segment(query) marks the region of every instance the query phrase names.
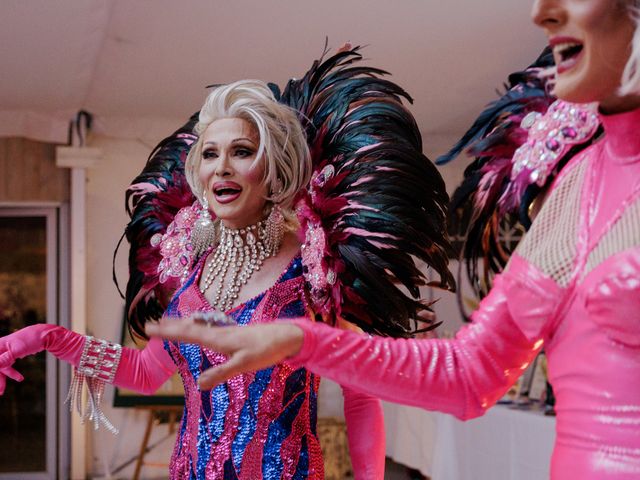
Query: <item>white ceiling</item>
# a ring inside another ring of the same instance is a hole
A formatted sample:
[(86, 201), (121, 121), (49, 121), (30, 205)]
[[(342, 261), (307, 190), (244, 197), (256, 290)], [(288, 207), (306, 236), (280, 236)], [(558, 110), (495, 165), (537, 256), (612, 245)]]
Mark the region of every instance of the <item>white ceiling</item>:
[(529, 20), (530, 1), (519, 0), (219, 0), (0, 0), (0, 135), (14, 134), (21, 128), (37, 132), (44, 139), (61, 135), (69, 114), (83, 108), (93, 113), (100, 125), (124, 118), (142, 123), (149, 118), (179, 122), (198, 108), (205, 95), (205, 85), (252, 77), (283, 84), (290, 76), (299, 77), (322, 52), (326, 36), (330, 46), (336, 48), (346, 41), (367, 46), (364, 52), (369, 64), (393, 72), (393, 79), (408, 90), (415, 99), (413, 111), (424, 134), (462, 133), (510, 72), (530, 64), (546, 41)]

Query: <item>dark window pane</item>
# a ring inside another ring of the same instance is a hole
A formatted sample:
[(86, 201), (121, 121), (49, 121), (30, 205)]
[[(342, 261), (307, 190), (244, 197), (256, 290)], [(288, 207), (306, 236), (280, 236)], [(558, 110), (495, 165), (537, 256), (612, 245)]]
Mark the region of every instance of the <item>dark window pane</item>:
[[(46, 217), (0, 217), (0, 337), (26, 326), (46, 322), (46, 290), (47, 286), (46, 269)], [(46, 375), (45, 352), (16, 361), (15, 367), (25, 377), (25, 381), (18, 383), (8, 379), (5, 395), (0, 397), (0, 473), (45, 471), (46, 466)]]

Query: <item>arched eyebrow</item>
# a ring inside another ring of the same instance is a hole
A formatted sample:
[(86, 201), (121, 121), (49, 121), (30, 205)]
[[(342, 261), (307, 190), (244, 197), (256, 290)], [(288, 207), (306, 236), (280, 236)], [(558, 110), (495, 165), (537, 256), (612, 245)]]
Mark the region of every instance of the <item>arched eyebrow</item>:
[(246, 137), (241, 137), (233, 140), (232, 140), (231, 144), (233, 144), (244, 141), (251, 143), (253, 145), (255, 145), (255, 141), (250, 138)]
[[(241, 142), (245, 141), (250, 143), (255, 146), (255, 141), (247, 137), (241, 137), (234, 139), (229, 143), (232, 145)], [(207, 141), (203, 143), (205, 144), (203, 145), (217, 146), (218, 144), (217, 142), (211, 141)]]

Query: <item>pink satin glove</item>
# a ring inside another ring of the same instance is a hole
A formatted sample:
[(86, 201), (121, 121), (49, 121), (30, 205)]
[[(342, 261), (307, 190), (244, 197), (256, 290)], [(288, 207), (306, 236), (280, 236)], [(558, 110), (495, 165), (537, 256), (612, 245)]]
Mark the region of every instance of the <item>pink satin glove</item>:
[[(7, 377), (17, 381), (23, 381), (23, 376), (12, 367), (15, 360), (46, 350), (59, 359), (67, 362), (76, 367), (79, 365), (86, 339), (86, 336), (69, 330), (63, 327), (47, 324), (38, 324), (27, 327), (7, 336), (0, 338), (0, 394), (4, 393)], [(164, 349), (162, 340), (157, 338), (151, 340), (143, 350), (128, 348), (123, 348), (121, 358), (113, 383), (118, 386), (130, 389), (145, 394), (150, 394), (156, 391), (175, 371), (176, 367), (170, 356)]]
[(353, 468), (354, 480), (383, 480), (385, 468), (385, 437), (383, 412), (380, 400), (367, 394), (363, 394), (346, 387), (342, 387), (344, 399), (344, 413), (346, 422), (349, 450)]
[(0, 338), (0, 395), (4, 393), (6, 384), (6, 376), (16, 381), (21, 381), (25, 378), (12, 367), (16, 359), (22, 358), (47, 350), (59, 358), (77, 366), (80, 360), (85, 340), (85, 336), (77, 334), (59, 326), (47, 324), (39, 324), (26, 327), (12, 334)]
[(164, 348), (164, 341), (159, 338), (152, 338), (142, 350), (127, 347), (123, 348), (120, 362), (113, 384), (147, 395), (155, 393), (162, 385), (178, 369), (169, 354)]
[(338, 383), (386, 400), (452, 414), (461, 419), (469, 419), (480, 415), (500, 398), (517, 379), (542, 347), (545, 328), (557, 305), (558, 289), (543, 281), (541, 289), (529, 272), (518, 272), (528, 268), (523, 259), (522, 264), (515, 267), (515, 275), (498, 275), (490, 293), (481, 303), (479, 308), (472, 316), (473, 322), (462, 329), (454, 339), (437, 339), (415, 340), (380, 338), (335, 329), (322, 324), (305, 321), (294, 321), (304, 332), (303, 346), (299, 353), (287, 361), (295, 366), (303, 365), (318, 375), (330, 378)]

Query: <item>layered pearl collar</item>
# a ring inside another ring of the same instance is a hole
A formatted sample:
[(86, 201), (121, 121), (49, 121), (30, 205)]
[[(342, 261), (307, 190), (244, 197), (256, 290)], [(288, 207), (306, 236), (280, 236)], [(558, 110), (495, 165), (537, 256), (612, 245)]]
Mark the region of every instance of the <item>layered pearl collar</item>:
[(284, 223), (282, 215), (278, 208), (274, 208), (267, 219), (241, 229), (231, 229), (220, 224), (219, 240), (218, 245), (203, 270), (204, 280), (200, 289), (203, 295), (209, 290), (215, 279), (220, 279), (210, 303), (212, 307), (224, 312), (230, 310), (237, 298), (240, 290), (248, 282), (252, 275), (262, 267), (265, 259), (277, 255), (282, 239), (284, 231)]

